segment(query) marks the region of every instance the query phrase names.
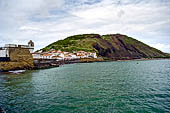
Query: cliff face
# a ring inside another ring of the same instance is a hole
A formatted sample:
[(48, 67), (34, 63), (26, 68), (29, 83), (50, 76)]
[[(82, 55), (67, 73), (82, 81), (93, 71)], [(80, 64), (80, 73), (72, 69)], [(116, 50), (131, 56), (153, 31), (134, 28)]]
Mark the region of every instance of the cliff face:
[(154, 58), (159, 57), (164, 58), (162, 57), (167, 57), (167, 54), (164, 53), (143, 43), (132, 38), (128, 37), (124, 35), (117, 34), (115, 35), (107, 35), (101, 36), (100, 41), (94, 44), (93, 47), (98, 51), (99, 55), (113, 59), (117, 60), (122, 59), (131, 59), (148, 58)]
[(16, 48), (10, 48), (9, 50), (10, 60), (12, 61), (8, 62), (0, 62), (0, 70), (3, 71), (13, 70), (22, 69), (32, 69), (34, 66), (33, 62), (33, 58), (28, 49)]
[(99, 34), (86, 34), (82, 35), (77, 35), (69, 37), (63, 40), (59, 40), (59, 41), (53, 43), (42, 49), (44, 51), (46, 51), (50, 49), (54, 49), (58, 50), (59, 49), (63, 51), (71, 51), (69, 52), (82, 50), (85, 51), (93, 51), (97, 52), (98, 56), (105, 57), (103, 58), (108, 58), (113, 60), (128, 59), (147, 58), (154, 58), (161, 57), (159, 58), (169, 57), (169, 55), (147, 45), (139, 41), (125, 35), (117, 34), (113, 34), (100, 36)]

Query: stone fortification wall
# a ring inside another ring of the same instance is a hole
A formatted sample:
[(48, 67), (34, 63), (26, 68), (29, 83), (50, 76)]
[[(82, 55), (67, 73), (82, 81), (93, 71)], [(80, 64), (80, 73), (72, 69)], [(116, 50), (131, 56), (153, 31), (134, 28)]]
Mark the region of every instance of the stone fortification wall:
[(33, 60), (33, 58), (29, 51), (29, 49), (25, 49), (21, 48), (17, 47), (19, 48), (9, 48), (9, 52), (10, 60), (12, 61), (8, 62), (0, 62), (0, 70), (3, 71), (11, 70), (22, 69), (30, 69), (34, 67)]
[(30, 63), (30, 61), (33, 62), (33, 58), (31, 54), (30, 53), (29, 49), (19, 48), (9, 48), (10, 61), (11, 60), (13, 62), (26, 62)]

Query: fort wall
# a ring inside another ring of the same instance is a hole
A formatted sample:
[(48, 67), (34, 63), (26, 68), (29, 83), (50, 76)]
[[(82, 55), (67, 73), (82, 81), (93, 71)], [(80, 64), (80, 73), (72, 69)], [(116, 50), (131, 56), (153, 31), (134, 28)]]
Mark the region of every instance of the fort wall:
[(22, 47), (18, 47), (16, 48), (9, 48), (9, 52), (10, 60), (9, 62), (0, 62), (0, 70), (3, 71), (13, 70), (20, 69), (32, 69), (34, 66), (33, 62), (33, 58), (31, 54), (30, 53), (29, 49), (21, 48)]

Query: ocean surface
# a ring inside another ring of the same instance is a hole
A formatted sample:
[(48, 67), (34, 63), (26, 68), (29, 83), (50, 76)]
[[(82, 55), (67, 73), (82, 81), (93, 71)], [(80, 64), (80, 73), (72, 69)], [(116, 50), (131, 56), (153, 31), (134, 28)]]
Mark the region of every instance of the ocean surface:
[(0, 73), (0, 106), (8, 113), (166, 113), (170, 112), (170, 60), (150, 60), (148, 61), (129, 61), (107, 62), (71, 64), (65, 65), (55, 68), (41, 70), (31, 71), (27, 71), (21, 74), (17, 73)]

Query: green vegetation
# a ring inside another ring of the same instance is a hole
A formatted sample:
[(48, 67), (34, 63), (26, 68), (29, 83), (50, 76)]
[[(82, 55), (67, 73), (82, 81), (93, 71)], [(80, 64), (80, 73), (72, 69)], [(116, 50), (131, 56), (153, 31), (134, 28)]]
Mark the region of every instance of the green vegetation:
[(161, 51), (147, 45), (137, 40), (132, 38), (125, 35), (117, 34), (112, 34), (100, 36), (99, 34), (81, 34), (83, 35), (79, 35), (71, 36), (63, 40), (60, 40), (53, 43), (42, 49), (43, 51), (47, 51), (51, 49), (53, 49), (71, 52), (75, 51), (79, 51), (81, 50), (89, 52), (97, 52), (98, 55), (101, 56), (106, 59), (121, 59), (148, 58), (169, 58), (170, 56), (169, 54), (161, 52)]
[(93, 47), (92, 48), (92, 44), (96, 42), (96, 39), (94, 38), (101, 36), (97, 34), (85, 34), (83, 35), (79, 35), (71, 36), (63, 40), (60, 40), (53, 43), (44, 48), (43, 47), (43, 51), (47, 51), (51, 49), (53, 49), (65, 51), (71, 52), (74, 51), (81, 51), (79, 50), (87, 51), (91, 51), (89, 52), (95, 51)]

